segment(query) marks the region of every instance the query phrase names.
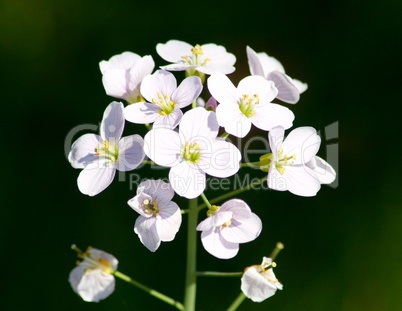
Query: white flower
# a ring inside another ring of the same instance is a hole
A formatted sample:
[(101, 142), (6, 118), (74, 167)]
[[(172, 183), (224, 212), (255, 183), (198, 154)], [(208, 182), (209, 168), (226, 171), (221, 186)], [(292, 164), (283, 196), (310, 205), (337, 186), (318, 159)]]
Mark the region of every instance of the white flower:
[(163, 66), (162, 69), (173, 71), (195, 70), (205, 74), (212, 74), (212, 72), (219, 72), (225, 74), (231, 74), (235, 69), (233, 66), (236, 61), (235, 55), (228, 53), (224, 47), (214, 44), (195, 45), (194, 47), (185, 42), (176, 40), (171, 40), (164, 44), (161, 43), (157, 45), (156, 49), (158, 54), (165, 60), (172, 63), (171, 65)]
[(68, 157), (69, 161), (74, 168), (79, 168), (83, 169), (79, 175), (77, 182), (79, 190), (84, 194), (91, 196), (98, 194), (110, 185), (115, 175), (116, 170), (123, 171), (129, 171), (134, 169), (141, 164), (144, 158), (143, 145), (143, 140), (141, 136), (137, 135), (132, 135), (121, 138), (124, 127), (123, 104), (118, 102), (112, 102), (105, 110), (101, 124), (100, 131), (100, 135), (92, 134), (86, 134), (82, 136), (73, 143)]
[(247, 47), (247, 52), (248, 60), (250, 71), (252, 75), (257, 75), (262, 76), (269, 80), (272, 80), (278, 90), (277, 98), (285, 102), (293, 104), (297, 103), (300, 97), (299, 93), (300, 94), (307, 90), (307, 84), (291, 78), (287, 74), (286, 76), (284, 68), (278, 60), (273, 57), (268, 56), (265, 52), (257, 53), (249, 47)]
[(321, 183), (315, 172), (305, 164), (311, 161), (319, 149), (321, 140), (315, 129), (311, 127), (300, 127), (292, 130), (284, 141), (284, 129), (281, 127), (276, 127), (269, 132), (269, 142), (272, 153), (270, 167), (268, 175), (268, 187), (275, 190), (284, 191), (288, 190), (294, 194), (301, 196), (314, 196), (319, 191)]
[(134, 231), (139, 237), (141, 242), (152, 252), (156, 251), (160, 245), (161, 241), (165, 242), (173, 240), (180, 227), (182, 219), (181, 211), (177, 204), (171, 200), (175, 194), (169, 183), (166, 183), (161, 180), (146, 180), (139, 185), (137, 189), (137, 195), (128, 201), (128, 205), (133, 209), (140, 214), (135, 223)]
[(172, 73), (162, 70), (158, 70), (153, 75), (149, 75), (145, 77), (141, 85), (141, 93), (148, 102), (142, 102), (134, 105), (130, 105), (125, 108), (125, 117), (127, 121), (142, 124), (151, 123), (155, 122), (153, 127), (163, 127), (171, 129), (175, 128), (181, 120), (183, 114), (180, 109), (188, 106), (199, 96), (202, 90), (202, 84), (199, 77), (193, 76), (184, 79), (178, 88), (176, 79)]
[(261, 265), (256, 265), (246, 268), (245, 272), (241, 279), (241, 289), (246, 296), (255, 302), (260, 302), (274, 295), (277, 289), (283, 290), (282, 284), (277, 280), (273, 271), (272, 266), (274, 266), (270, 258), (264, 257)]
[(179, 127), (179, 132), (162, 128), (154, 129), (148, 132), (145, 137), (144, 151), (149, 158), (153, 160), (156, 164), (167, 167), (171, 167), (169, 174), (169, 181), (176, 193), (187, 198), (194, 198), (200, 195), (204, 190), (206, 186), (206, 173), (213, 176), (222, 178), (232, 176), (238, 171), (241, 158), (240, 151), (232, 144), (217, 138), (219, 126), (217, 122), (215, 113), (206, 111), (204, 108), (198, 107), (186, 112), (183, 117)]
[(151, 74), (155, 65), (151, 56), (145, 56), (141, 58), (139, 55), (131, 52), (124, 52), (124, 53), (116, 55), (110, 58), (109, 61), (101, 61), (99, 64), (100, 69), (103, 76), (102, 81), (107, 94), (108, 95), (117, 98), (123, 99), (130, 103), (134, 103), (143, 101), (140, 91), (140, 86), (143, 79), (146, 75)]
[(250, 76), (245, 78), (240, 81), (237, 88), (234, 86), (227, 76), (219, 73), (213, 73), (207, 81), (209, 90), (212, 95), (219, 103), (216, 109), (218, 123), (225, 128), (226, 132), (241, 138), (247, 135), (251, 128), (251, 123), (262, 130), (269, 131), (272, 127), (281, 126), (287, 129), (291, 127), (294, 119), (294, 113), (287, 108), (270, 102), (274, 99), (277, 94), (277, 90), (273, 82), (259, 76)]
[(106, 298), (111, 294), (112, 294), (115, 288), (115, 279), (112, 273), (117, 269), (118, 261), (114, 256), (101, 250), (93, 248), (89, 248), (85, 253), (81, 254), (82, 260), (70, 273), (69, 278), (69, 282), (73, 289), (84, 301), (93, 302), (98, 302)]
[(321, 184), (331, 184), (336, 178), (336, 173), (332, 166), (326, 162), (326, 161), (321, 158), (317, 156), (314, 156), (310, 161), (306, 163), (306, 166), (313, 170), (318, 178)]
[(209, 217), (201, 222), (196, 229), (202, 231), (201, 238), (202, 243), (206, 251), (218, 258), (225, 259), (233, 258), (239, 252), (239, 243), (244, 243), (252, 241), (258, 237), (262, 228), (262, 223), (260, 219), (256, 214), (252, 213), (250, 208), (244, 201), (237, 199), (232, 199), (219, 206), (212, 206), (207, 214)]

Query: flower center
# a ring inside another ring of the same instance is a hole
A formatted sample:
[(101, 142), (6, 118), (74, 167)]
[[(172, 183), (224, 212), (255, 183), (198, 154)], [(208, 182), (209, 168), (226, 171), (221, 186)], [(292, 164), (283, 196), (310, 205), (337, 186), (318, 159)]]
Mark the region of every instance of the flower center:
[(278, 153), (278, 157), (276, 161), (275, 162), (275, 167), (279, 172), (279, 173), (283, 175), (285, 172), (285, 166), (290, 166), (294, 165), (294, 160), (296, 159), (296, 155), (294, 154), (290, 156), (288, 156), (283, 153), (283, 149), (280, 149), (282, 150)]
[(112, 162), (116, 162), (118, 158), (119, 152), (118, 147), (114, 144), (110, 144), (109, 141), (106, 140), (102, 142), (104, 143), (99, 144), (97, 148), (95, 148), (95, 153), (100, 157), (104, 157), (111, 161)]
[(156, 217), (156, 216), (159, 212), (158, 204), (157, 204), (155, 200), (149, 201), (151, 200), (145, 199), (141, 205), (145, 213), (150, 214), (153, 216), (151, 217)]
[[(103, 271), (105, 273), (112, 274), (114, 270), (113, 269), (110, 263), (110, 262), (105, 259), (101, 258), (96, 258), (92, 257), (90, 251), (91, 247), (88, 247), (87, 251), (78, 254), (78, 257), (83, 259), (83, 262), (89, 266), (91, 268), (87, 268), (83, 271), (86, 273), (93, 270), (99, 269)], [(82, 262), (78, 261), (77, 264), (81, 264)]]
[(159, 113), (160, 115), (165, 116), (169, 115), (174, 109), (176, 103), (170, 100), (170, 96), (167, 94), (162, 95), (159, 91), (157, 95), (158, 97), (157, 99), (153, 98), (151, 102), (159, 106), (161, 109)]
[(242, 113), (248, 118), (254, 116), (254, 109), (255, 105), (259, 104), (260, 101), (259, 98), (258, 94), (255, 94), (251, 96), (247, 95), (249, 94), (244, 94), (241, 99), (239, 103), (239, 108)]
[(185, 64), (193, 66), (204, 66), (211, 60), (208, 58), (204, 58), (204, 55), (203, 50), (201, 46), (197, 44), (191, 50), (192, 55), (190, 56), (182, 56), (182, 60), (183, 59)]
[(198, 143), (196, 142), (191, 143), (191, 144), (188, 142), (187, 141), (183, 150), (182, 155), (182, 156), (184, 160), (192, 163), (198, 163), (201, 155), (201, 149)]

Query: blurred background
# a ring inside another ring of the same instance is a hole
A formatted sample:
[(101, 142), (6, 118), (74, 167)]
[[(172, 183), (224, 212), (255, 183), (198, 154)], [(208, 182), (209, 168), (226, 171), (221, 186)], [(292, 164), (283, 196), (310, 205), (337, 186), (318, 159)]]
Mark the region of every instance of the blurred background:
[[(111, 253), (120, 260), (119, 270), (148, 285), (179, 300), (183, 298), (185, 262), (186, 216), (174, 242), (162, 244), (156, 253), (149, 252), (132, 231), (137, 214), (125, 203), (135, 194), (126, 175), (126, 182), (115, 182), (101, 194), (91, 198), (79, 193), (76, 182), (79, 171), (72, 168), (66, 159), (64, 149), (65, 138), (71, 129), (80, 124), (99, 124), (105, 107), (113, 100), (104, 93), (98, 63), (124, 51), (153, 56), (157, 66), (167, 64), (156, 54), (155, 45), (175, 38), (192, 44), (217, 43), (237, 56), (236, 72), (229, 76), (235, 84), (249, 73), (246, 54), (247, 44), (258, 52), (264, 51), (280, 60), (290, 76), (308, 83), (309, 88), (296, 106), (290, 107), (296, 115), (295, 126), (311, 125), (323, 133), (328, 125), (338, 122), (340, 135), (329, 139), (324, 136), (319, 156), (326, 157), (327, 146), (339, 147), (338, 163), (332, 163), (338, 170), (337, 188), (324, 186), (315, 198), (307, 198), (266, 190), (245, 193), (240, 195), (262, 219), (264, 228), (259, 238), (253, 242), (242, 245), (238, 256), (230, 260), (218, 260), (199, 247), (198, 261), (200, 270), (240, 271), (247, 266), (260, 263), (263, 256), (269, 255), (278, 240), (286, 245), (277, 259), (276, 275), (284, 285), (284, 290), (262, 303), (244, 302), (238, 310), (319, 311), (402, 310), (402, 262), (401, 153), (396, 106), (399, 102), (402, 42), (402, 3), (398, 1), (316, 1), (220, 1), (189, 2), (180, 0), (159, 2), (84, 0), (0, 0), (0, 69), (2, 153), (0, 248), (2, 272), (0, 310), (175, 310), (118, 279), (114, 294), (100, 303), (87, 303), (74, 293), (67, 281), (69, 272), (75, 266), (76, 256), (69, 246), (74, 242), (81, 248), (91, 245)], [(197, 310), (224, 311), (240, 292), (240, 280), (233, 278), (199, 279)], [(142, 168), (136, 172), (142, 177), (159, 178), (168, 176), (166, 170), (158, 171)], [(126, 125), (125, 133), (145, 134), (145, 127)], [(244, 172), (259, 178), (265, 173), (244, 168)], [(187, 201), (175, 195), (175, 201), (185, 208)], [(207, 197), (212, 198), (223, 193), (207, 191)], [(264, 134), (254, 129), (255, 136)]]

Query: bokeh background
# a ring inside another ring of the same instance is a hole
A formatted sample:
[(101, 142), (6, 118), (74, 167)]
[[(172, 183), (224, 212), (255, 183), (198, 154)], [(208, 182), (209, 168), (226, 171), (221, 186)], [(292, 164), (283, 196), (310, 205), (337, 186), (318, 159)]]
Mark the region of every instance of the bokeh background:
[[(246, 300), (238, 310), (264, 310), (355, 311), (402, 310), (402, 264), (401, 151), (399, 120), (402, 25), (402, 3), (398, 1), (317, 1), (207, 1), (198, 2), (179, 1), (0, 0), (1, 155), (2, 161), (0, 235), (1, 275), (0, 310), (175, 310), (118, 279), (115, 294), (100, 303), (85, 303), (71, 289), (66, 279), (77, 258), (69, 246), (74, 242), (82, 248), (91, 245), (114, 254), (120, 261), (120, 271), (181, 301), (183, 294), (185, 255), (186, 219), (174, 242), (163, 244), (156, 253), (148, 252), (132, 231), (137, 215), (125, 202), (135, 194), (128, 182), (115, 182), (102, 193), (92, 198), (83, 195), (77, 190), (76, 181), (79, 171), (72, 168), (65, 157), (64, 144), (67, 133), (79, 124), (98, 124), (105, 108), (113, 99), (105, 95), (98, 63), (124, 51), (153, 56), (157, 66), (166, 64), (155, 52), (156, 43), (177, 39), (193, 44), (214, 43), (222, 45), (237, 56), (236, 72), (229, 76), (236, 83), (249, 73), (245, 49), (247, 45), (259, 52), (264, 51), (281, 60), (289, 75), (309, 83), (309, 89), (292, 109), (296, 115), (295, 126), (310, 125), (324, 133), (325, 127), (339, 121), (339, 137), (331, 140), (323, 139), (320, 155), (324, 157), (328, 145), (339, 146), (337, 188), (324, 186), (315, 198), (307, 198), (271, 191), (248, 192), (241, 196), (263, 220), (263, 232), (256, 241), (241, 246), (239, 255), (231, 260), (217, 260), (199, 247), (198, 261), (200, 270), (240, 271), (246, 266), (260, 262), (263, 255), (268, 255), (278, 240), (286, 245), (277, 260), (276, 275), (284, 285), (284, 290), (259, 305)], [(199, 281), (197, 310), (224, 311), (240, 292), (239, 279), (205, 279)], [(145, 177), (165, 177), (167, 172), (143, 168), (137, 172)], [(146, 134), (141, 126), (127, 125), (125, 133)], [(263, 177), (263, 172), (247, 170), (257, 177)], [(176, 203), (185, 206), (186, 201), (176, 196)], [(207, 196), (211, 198), (222, 193), (207, 191)]]

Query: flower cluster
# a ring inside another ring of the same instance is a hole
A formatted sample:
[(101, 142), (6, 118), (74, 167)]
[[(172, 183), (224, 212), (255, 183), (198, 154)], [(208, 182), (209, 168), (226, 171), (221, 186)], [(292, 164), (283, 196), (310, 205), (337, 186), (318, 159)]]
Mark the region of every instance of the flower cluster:
[[(129, 51), (112, 57), (107, 61), (101, 61), (99, 65), (106, 94), (115, 98), (125, 100), (127, 105), (114, 101), (108, 105), (103, 115), (99, 134), (84, 134), (73, 143), (68, 159), (73, 167), (82, 169), (77, 180), (78, 188), (83, 194), (94, 196), (106, 189), (113, 181), (116, 171), (130, 171), (150, 163), (169, 169), (168, 182), (161, 179), (143, 181), (137, 188), (136, 194), (128, 201), (128, 205), (139, 214), (133, 229), (143, 245), (154, 253), (163, 242), (172, 241), (181, 227), (183, 208), (172, 201), (175, 195), (192, 200), (201, 197), (208, 208), (206, 219), (202, 220), (194, 230), (201, 231), (201, 240), (205, 250), (217, 258), (226, 259), (233, 258), (239, 251), (239, 244), (256, 240), (262, 229), (262, 222), (244, 200), (233, 198), (219, 205), (211, 205), (205, 195), (207, 175), (219, 178), (226, 178), (237, 174), (241, 166), (242, 154), (238, 147), (227, 139), (231, 135), (240, 139), (248, 136), (253, 126), (259, 131), (263, 131), (270, 148), (260, 159), (256, 166), (265, 174), (268, 187), (280, 191), (287, 191), (300, 196), (315, 196), (322, 185), (334, 182), (337, 173), (325, 160), (317, 156), (321, 140), (315, 129), (307, 126), (294, 129), (285, 137), (285, 131), (292, 127), (296, 115), (285, 105), (298, 103), (301, 93), (307, 90), (308, 85), (288, 76), (278, 60), (264, 53), (258, 53), (249, 47), (246, 48), (250, 72), (249, 76), (243, 78), (236, 86), (227, 75), (235, 70), (236, 57), (217, 44), (190, 45), (177, 39), (156, 45), (156, 51), (162, 59), (170, 63), (154, 71), (155, 63), (152, 56), (140, 56)], [(98, 301), (108, 296), (114, 290), (114, 278), (110, 273), (117, 268), (117, 260), (112, 256), (94, 248), (86, 252), (81, 263), (71, 273), (70, 282), (74, 290), (86, 301)], [(261, 301), (269, 297), (282, 287), (273, 274), (271, 259), (265, 257), (261, 265), (249, 267), (243, 275), (241, 288), (245, 295), (255, 301)], [(122, 138), (125, 121), (146, 126), (149, 130), (143, 137), (134, 133)], [(185, 71), (186, 77), (179, 84), (171, 71)], [(206, 103), (200, 94), (205, 94)]]

